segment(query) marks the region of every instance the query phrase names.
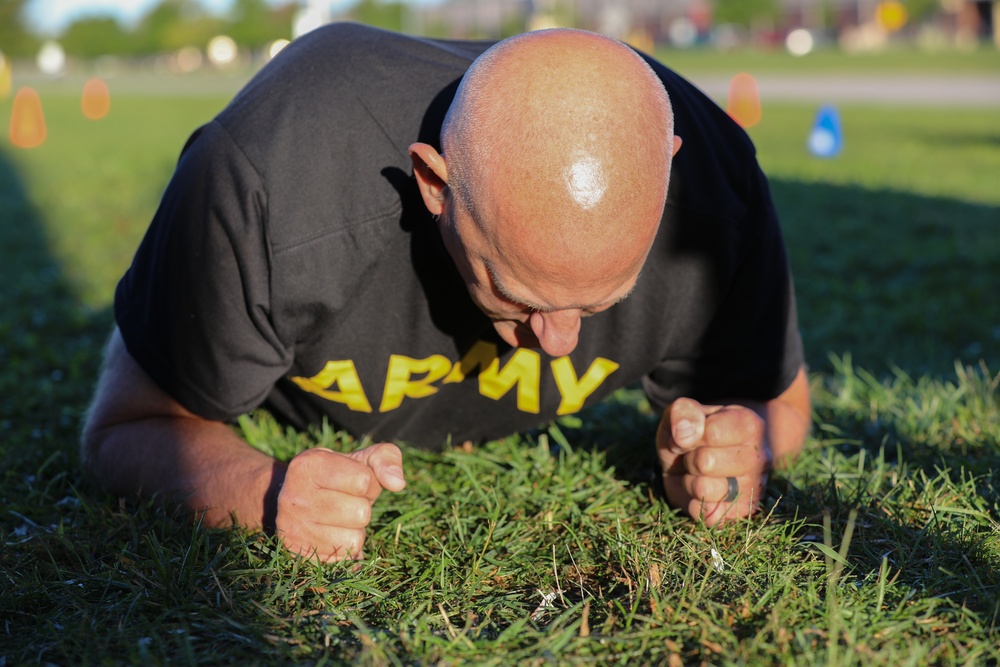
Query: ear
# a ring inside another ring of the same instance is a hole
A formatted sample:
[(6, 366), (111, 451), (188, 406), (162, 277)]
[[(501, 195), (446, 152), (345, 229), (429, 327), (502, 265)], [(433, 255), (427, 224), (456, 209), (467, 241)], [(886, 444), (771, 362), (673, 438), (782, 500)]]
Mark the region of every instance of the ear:
[(682, 144), (682, 140), (680, 136), (675, 135), (673, 139), (673, 156), (676, 156), (677, 152), (679, 151)]
[(408, 149), (413, 164), (415, 177), (422, 197), (426, 207), (432, 215), (440, 215), (444, 210), (445, 199), (447, 186), (447, 167), (444, 157), (433, 147), (424, 143), (414, 143)]

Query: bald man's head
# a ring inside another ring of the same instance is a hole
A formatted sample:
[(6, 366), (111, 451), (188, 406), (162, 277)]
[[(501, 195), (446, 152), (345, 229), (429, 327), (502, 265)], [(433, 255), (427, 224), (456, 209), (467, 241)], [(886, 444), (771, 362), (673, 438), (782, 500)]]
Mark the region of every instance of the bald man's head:
[(672, 111), (664, 86), (644, 60), (623, 44), (595, 33), (562, 29), (528, 33), (500, 42), (477, 59), (463, 79), (443, 126), (442, 136), (443, 156), (428, 144), (416, 143), (409, 147), (422, 197), (431, 213), (440, 214), (441, 235), (474, 300), (492, 320), (500, 336), (511, 345), (540, 347), (553, 356), (567, 354), (576, 346), (581, 318), (603, 311), (630, 293), (655, 237), (665, 202), (671, 159), (680, 143), (674, 136)]
[(445, 122), (442, 139), (452, 193), (499, 250), (513, 259), (536, 264), (540, 258), (525, 250), (545, 254), (544, 264), (602, 260), (609, 271), (622, 268), (609, 260), (609, 253), (625, 262), (633, 260), (622, 242), (648, 245), (662, 213), (673, 149), (673, 120), (667, 93), (649, 66), (631, 48), (604, 36), (578, 30), (551, 30), (522, 34), (499, 43), (478, 58), (464, 78)]

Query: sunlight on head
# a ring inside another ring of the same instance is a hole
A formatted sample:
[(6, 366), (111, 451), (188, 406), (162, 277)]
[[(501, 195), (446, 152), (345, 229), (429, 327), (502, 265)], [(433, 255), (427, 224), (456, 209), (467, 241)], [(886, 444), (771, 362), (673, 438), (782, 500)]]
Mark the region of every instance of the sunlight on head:
[(445, 123), (442, 140), (449, 167), (449, 183), (455, 196), (498, 246), (524, 238), (533, 253), (557, 243), (559, 257), (567, 264), (601, 256), (625, 234), (632, 238), (645, 238), (654, 232), (662, 213), (671, 156), (672, 118), (667, 95), (649, 65), (622, 43), (600, 35), (574, 30), (548, 30), (521, 35), (501, 42), (479, 57), (463, 79)]
[(590, 209), (600, 202), (608, 187), (607, 179), (600, 161), (592, 156), (584, 155), (573, 162), (569, 167), (566, 179), (571, 196), (583, 209)]

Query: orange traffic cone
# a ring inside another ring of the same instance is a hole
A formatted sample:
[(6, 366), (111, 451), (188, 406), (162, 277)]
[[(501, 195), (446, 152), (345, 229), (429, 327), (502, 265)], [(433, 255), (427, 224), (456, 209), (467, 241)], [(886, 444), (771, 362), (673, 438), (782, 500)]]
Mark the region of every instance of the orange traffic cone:
[(46, 127), (40, 99), (37, 92), (33, 88), (25, 87), (18, 90), (13, 101), (9, 133), (12, 144), (17, 147), (27, 149), (36, 147), (42, 144), (46, 137)]
[(747, 73), (739, 73), (731, 79), (727, 108), (727, 113), (744, 128), (749, 128), (760, 122), (762, 116), (760, 98), (757, 83), (754, 77)]
[(106, 116), (110, 109), (110, 93), (107, 85), (102, 79), (94, 77), (88, 80), (84, 86), (81, 99), (81, 109), (84, 116), (89, 119), (94, 120), (98, 120)]

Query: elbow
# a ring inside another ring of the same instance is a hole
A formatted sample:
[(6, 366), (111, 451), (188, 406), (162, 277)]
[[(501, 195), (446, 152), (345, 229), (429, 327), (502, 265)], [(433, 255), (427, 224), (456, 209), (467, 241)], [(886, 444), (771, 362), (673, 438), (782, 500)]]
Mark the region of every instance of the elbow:
[(79, 438), (79, 453), (81, 469), (85, 476), (103, 490), (120, 495), (122, 491), (130, 488), (128, 466), (129, 453), (120, 446), (131, 439), (122, 431), (128, 427), (128, 422), (121, 421), (115, 413), (107, 408), (107, 404), (99, 394), (86, 414)]
[(94, 419), (93, 411), (90, 411), (85, 420), (80, 436), (79, 448), (80, 462), (84, 473), (93, 480), (98, 481), (104, 476), (102, 474), (104, 455), (112, 430), (97, 423)]

